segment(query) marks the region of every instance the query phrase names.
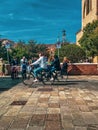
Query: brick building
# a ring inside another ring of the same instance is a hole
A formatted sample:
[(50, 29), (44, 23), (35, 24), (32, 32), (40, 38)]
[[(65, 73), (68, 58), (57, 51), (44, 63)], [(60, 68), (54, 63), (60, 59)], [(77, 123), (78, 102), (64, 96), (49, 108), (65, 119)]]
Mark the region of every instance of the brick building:
[(81, 3), (82, 7), (82, 26), (79, 32), (77, 32), (76, 37), (76, 44), (79, 45), (78, 41), (80, 41), (78, 40), (82, 37), (83, 33), (82, 29), (83, 31), (83, 29), (86, 25), (94, 20), (98, 20), (98, 0), (81, 0), (82, 4)]

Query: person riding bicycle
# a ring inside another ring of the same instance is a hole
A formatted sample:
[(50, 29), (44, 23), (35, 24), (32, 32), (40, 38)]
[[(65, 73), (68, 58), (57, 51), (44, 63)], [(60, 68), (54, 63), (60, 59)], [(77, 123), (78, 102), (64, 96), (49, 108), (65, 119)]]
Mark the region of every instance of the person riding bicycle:
[(59, 57), (56, 55), (54, 55), (54, 58), (51, 63), (51, 67), (50, 71), (51, 75), (52, 75), (51, 80), (53, 80), (53, 73), (55, 73), (55, 71), (60, 71), (61, 69)]
[(31, 67), (33, 65), (34, 66), (35, 65), (39, 65), (39, 67), (34, 69), (34, 76), (35, 78), (34, 82), (37, 82), (38, 80), (38, 74), (43, 70), (47, 69), (47, 64), (45, 55), (43, 53), (39, 53), (39, 60), (38, 58), (35, 62), (31, 63)]

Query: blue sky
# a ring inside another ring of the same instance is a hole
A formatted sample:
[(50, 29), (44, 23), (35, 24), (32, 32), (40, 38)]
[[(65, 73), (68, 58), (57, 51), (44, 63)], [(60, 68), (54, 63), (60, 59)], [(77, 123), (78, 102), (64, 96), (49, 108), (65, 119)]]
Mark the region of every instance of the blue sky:
[(37, 41), (39, 43), (44, 43), (48, 44), (55, 43), (59, 35), (61, 41), (62, 39), (62, 30), (66, 29), (66, 40), (73, 43), (76, 41), (76, 34), (79, 30), (81, 27), (81, 0), (0, 0), (0, 32), (1, 38), (7, 38), (16, 42), (19, 40), (21, 40), (28, 41), (32, 39)]

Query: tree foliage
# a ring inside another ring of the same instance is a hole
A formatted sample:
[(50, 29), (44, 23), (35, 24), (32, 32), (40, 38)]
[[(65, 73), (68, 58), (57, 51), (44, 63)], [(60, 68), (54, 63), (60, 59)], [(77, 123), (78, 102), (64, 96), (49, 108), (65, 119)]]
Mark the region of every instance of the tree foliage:
[(98, 20), (94, 21), (92, 23), (88, 23), (84, 29), (83, 30), (83, 35), (79, 41), (79, 43), (84, 49), (85, 50), (87, 51), (88, 56), (94, 57), (94, 56), (98, 55)]
[(20, 41), (16, 44), (14, 48), (11, 48), (10, 56), (11, 58), (16, 57), (20, 60), (24, 55), (27, 59), (31, 59), (33, 57), (38, 57), (38, 53), (41, 52), (47, 53), (46, 52), (47, 48), (46, 50), (46, 45), (42, 44), (37, 44), (34, 40), (30, 40), (27, 44), (22, 41)]
[[(83, 49), (79, 46), (78, 46), (75, 44), (71, 44), (67, 45), (69, 44), (65, 45), (67, 44), (63, 44), (59, 50), (60, 58), (61, 61), (64, 59), (62, 58), (66, 56), (72, 63), (79, 62), (80, 62), (81, 59), (82, 61), (85, 57), (85, 53)], [(58, 52), (58, 50), (56, 50), (56, 55)]]
[(11, 57), (19, 57), (19, 58), (24, 56), (25, 55), (26, 57), (28, 53), (26, 45), (23, 43), (17, 43), (16, 47), (12, 48), (11, 54), (10, 52)]
[(7, 48), (6, 50), (5, 46), (2, 46), (2, 42), (0, 40), (0, 59), (1, 57), (5, 60), (7, 60)]

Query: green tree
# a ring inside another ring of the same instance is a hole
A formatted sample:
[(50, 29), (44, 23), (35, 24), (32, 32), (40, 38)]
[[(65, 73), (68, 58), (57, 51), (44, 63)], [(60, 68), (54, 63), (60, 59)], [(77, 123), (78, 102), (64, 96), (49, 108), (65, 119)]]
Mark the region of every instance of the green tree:
[[(61, 49), (59, 49), (60, 57), (61, 62), (62, 60), (64, 59), (62, 58), (66, 56), (72, 63), (79, 62), (81, 61), (79, 60), (84, 60), (85, 56), (85, 52), (84, 51), (81, 47), (76, 45), (77, 44), (68, 44), (70, 45), (63, 44), (61, 47)], [(56, 55), (57, 53), (58, 49), (57, 51), (56, 49)]]
[(29, 55), (29, 59), (33, 57), (36, 57), (37, 56), (37, 52), (36, 43), (37, 45), (36, 41), (32, 40), (30, 40), (27, 44), (28, 53)]
[(92, 23), (88, 23), (84, 29), (83, 30), (83, 35), (79, 41), (79, 43), (87, 53), (87, 55), (93, 58), (94, 56), (98, 55), (98, 20), (94, 21)]
[(34, 40), (33, 42), (32, 40), (28, 42), (27, 46), (30, 58), (33, 57), (37, 57), (39, 52), (43, 52), (46, 53), (47, 48), (45, 44), (37, 44)]
[(28, 51), (27, 47), (25, 43), (21, 41), (19, 41), (16, 45), (16, 46), (11, 48), (10, 56), (11, 58), (15, 57), (19, 58), (19, 60), (24, 56), (28, 57), (26, 56), (28, 56)]
[(7, 48), (6, 50), (5, 46), (2, 46), (2, 42), (0, 40), (0, 57), (1, 57), (5, 60), (7, 60)]
[(24, 55), (27, 59), (31, 59), (33, 57), (38, 57), (38, 53), (41, 52), (46, 52), (47, 48), (46, 50), (46, 45), (42, 44), (37, 44), (34, 40), (30, 40), (27, 44), (25, 42), (21, 41), (18, 42), (15, 46), (16, 47), (12, 47), (11, 50), (10, 54), (11, 58), (16, 57), (20, 60)]

